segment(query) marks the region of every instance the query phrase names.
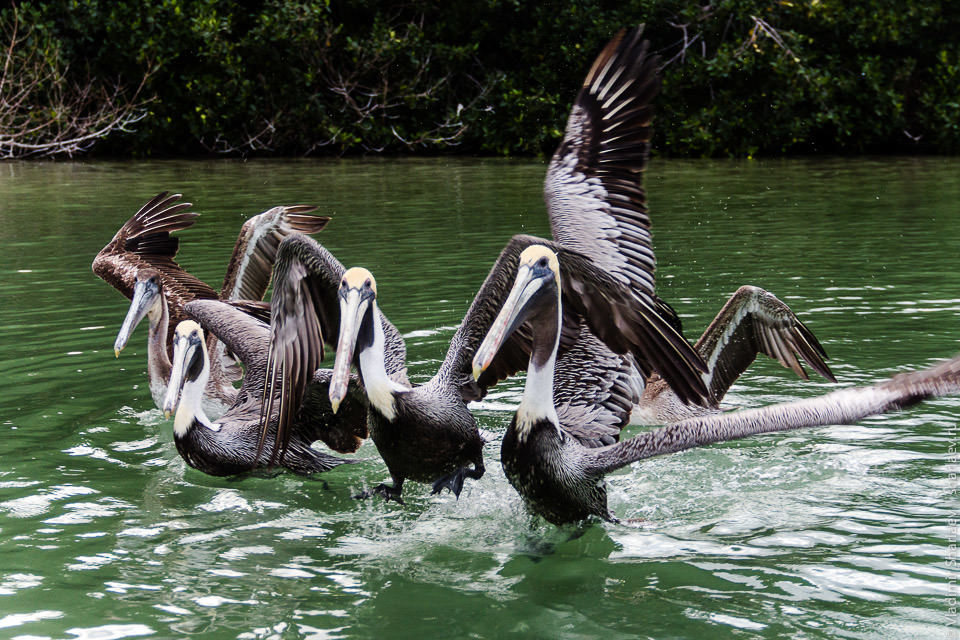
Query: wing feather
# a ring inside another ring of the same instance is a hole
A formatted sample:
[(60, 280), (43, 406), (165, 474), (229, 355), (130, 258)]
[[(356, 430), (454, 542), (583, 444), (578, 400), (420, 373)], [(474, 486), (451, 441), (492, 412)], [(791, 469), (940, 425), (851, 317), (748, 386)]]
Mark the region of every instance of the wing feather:
[(586, 324), (581, 324), (579, 338), (574, 346), (557, 360), (553, 387), (554, 401), (561, 427), (583, 445), (591, 448), (613, 444), (618, 441), (620, 432), (628, 423), (632, 409), (639, 399), (642, 382), (630, 358), (615, 354), (590, 332)]
[(789, 307), (775, 296), (761, 288), (745, 285), (733, 294), (711, 323), (695, 346), (708, 365), (709, 372), (705, 377), (714, 398), (722, 398), (733, 383), (754, 360), (758, 353), (763, 353), (776, 360), (803, 379), (809, 379), (799, 359), (803, 359), (813, 370), (831, 382), (837, 382), (826, 362), (827, 354), (812, 332), (804, 325)]
[(139, 269), (150, 267), (160, 271), (164, 290), (167, 294), (186, 300), (218, 297), (213, 289), (181, 268), (174, 259), (179, 247), (179, 239), (171, 236), (171, 232), (182, 230), (192, 225), (198, 214), (186, 211), (193, 205), (189, 203), (177, 203), (181, 195), (162, 192), (147, 203), (119, 229), (111, 241), (96, 255), (92, 266), (94, 273), (112, 285), (128, 298), (132, 298), (136, 274)]
[(329, 221), (330, 217), (309, 215), (316, 207), (308, 205), (277, 206), (251, 218), (243, 224), (226, 271), (220, 295), (224, 299), (262, 300), (268, 288), (279, 244), (292, 233), (312, 234), (321, 231)]
[(647, 431), (620, 443), (591, 450), (584, 458), (587, 473), (604, 474), (643, 459), (716, 443), (762, 434), (815, 426), (853, 423), (868, 416), (908, 407), (927, 398), (960, 392), (960, 355), (928, 369), (903, 373), (870, 386), (846, 388), (817, 397), (752, 409), (694, 417), (663, 427)]
[(160, 274), (161, 282), (170, 309), (170, 321), (166, 344), (171, 348), (173, 332), (178, 323), (187, 317), (182, 310), (185, 303), (197, 299), (217, 299), (217, 293), (208, 285), (182, 269), (175, 259), (179, 246), (179, 239), (169, 234), (190, 227), (198, 214), (187, 211), (192, 205), (188, 203), (177, 203), (181, 195), (162, 192), (148, 202), (121, 227), (110, 242), (95, 257), (92, 267), (95, 274), (110, 284), (128, 298), (132, 298), (137, 274), (141, 269), (152, 268)]
[(586, 77), (569, 115), (564, 138), (550, 162), (544, 189), (553, 237), (560, 244), (579, 251), (622, 282), (649, 296), (653, 296), (655, 260), (645, 194), (640, 180), (648, 159), (652, 131), (653, 107), (650, 103), (660, 89), (656, 72), (658, 57), (648, 55), (649, 43), (641, 40), (642, 26), (618, 34), (600, 53)]

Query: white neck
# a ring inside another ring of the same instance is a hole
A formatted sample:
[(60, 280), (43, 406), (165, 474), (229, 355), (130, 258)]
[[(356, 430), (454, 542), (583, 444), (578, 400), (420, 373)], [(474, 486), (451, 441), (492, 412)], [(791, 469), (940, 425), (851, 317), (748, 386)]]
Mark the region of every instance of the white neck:
[(372, 316), (374, 340), (372, 345), (363, 349), (359, 355), (359, 366), (363, 381), (369, 401), (388, 421), (393, 421), (396, 416), (395, 392), (409, 390), (390, 379), (385, 370), (385, 337), (379, 311), (376, 303), (372, 302)]
[[(537, 422), (545, 419), (552, 423), (559, 432), (559, 420), (556, 410), (553, 397), (553, 382), (562, 320), (561, 303), (558, 298), (557, 305), (557, 329), (550, 356), (542, 366), (535, 365), (532, 353), (528, 369), (523, 396), (517, 411), (517, 424), (519, 431), (519, 438), (521, 442), (525, 441), (533, 425)], [(537, 336), (534, 336), (534, 351), (535, 353)]]
[(209, 363), (205, 360), (203, 369), (197, 379), (193, 381), (188, 381), (184, 383), (174, 421), (174, 434), (179, 437), (184, 437), (191, 427), (194, 421), (214, 431), (219, 431), (221, 424), (213, 423), (206, 415), (202, 406), (203, 395), (209, 376)]

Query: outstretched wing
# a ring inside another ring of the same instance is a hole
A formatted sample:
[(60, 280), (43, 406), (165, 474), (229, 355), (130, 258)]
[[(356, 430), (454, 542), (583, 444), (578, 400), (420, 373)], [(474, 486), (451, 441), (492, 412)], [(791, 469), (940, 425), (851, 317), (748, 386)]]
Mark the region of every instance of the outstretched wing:
[[(290, 428), (303, 402), (305, 392), (323, 358), (323, 343), (335, 345), (339, 334), (340, 314), (338, 291), (344, 267), (332, 254), (311, 238), (295, 233), (282, 241), (278, 249), (274, 274), (274, 289), (271, 300), (271, 333), (267, 364), (262, 417), (273, 414), (275, 404), (279, 402), (277, 438), (280, 444), (276, 451), (283, 452), (289, 439)], [(394, 326), (383, 318), (387, 373), (405, 378), (405, 346), (402, 338)], [(266, 431), (266, 423), (261, 421), (263, 427), (260, 448)]]
[(243, 224), (226, 271), (221, 291), (221, 299), (261, 300), (267, 291), (278, 248), (283, 239), (294, 233), (312, 234), (321, 231), (329, 221), (330, 217), (309, 215), (317, 207), (308, 205), (277, 206), (251, 218)]
[(206, 284), (185, 271), (174, 261), (179, 245), (179, 239), (171, 236), (171, 232), (182, 230), (192, 225), (198, 214), (186, 211), (193, 205), (189, 203), (176, 203), (182, 195), (162, 192), (146, 204), (122, 226), (110, 242), (96, 256), (92, 265), (94, 273), (113, 286), (129, 299), (132, 298), (137, 272), (142, 268), (150, 267), (157, 270), (161, 275), (163, 290), (170, 304), (178, 307), (192, 299), (217, 298), (216, 292)]
[(579, 338), (573, 347), (557, 360), (554, 374), (553, 395), (560, 426), (583, 445), (591, 448), (613, 444), (618, 441), (620, 431), (628, 424), (633, 405), (637, 403), (644, 384), (630, 358), (613, 353), (582, 324)]
[(585, 79), (568, 118), (564, 138), (551, 160), (545, 182), (544, 191), (553, 237), (559, 244), (580, 252), (621, 282), (648, 296), (653, 296), (655, 262), (645, 195), (641, 179), (649, 154), (653, 114), (652, 100), (660, 89), (656, 72), (658, 57), (648, 55), (649, 42), (641, 39), (643, 26), (619, 33), (599, 54)]
[(643, 459), (715, 443), (748, 437), (755, 435), (815, 426), (852, 423), (869, 416), (907, 407), (930, 397), (960, 393), (960, 355), (929, 369), (900, 374), (872, 386), (847, 388), (818, 397), (764, 407), (697, 417), (646, 432), (612, 446), (591, 450), (585, 458), (588, 473), (600, 474), (606, 473)]
[[(292, 233), (316, 233), (323, 229), (330, 219), (323, 216), (306, 215), (317, 208), (310, 205), (277, 206), (250, 218), (243, 224), (227, 267), (220, 295), (221, 299), (258, 301), (262, 299), (268, 288), (279, 243)], [(218, 359), (225, 375), (231, 380), (239, 380), (242, 372), (224, 348), (216, 347), (211, 357)]]
[(526, 247), (536, 244), (544, 245), (557, 253), (560, 267), (563, 316), (560, 341), (561, 354), (573, 346), (579, 335), (582, 320), (592, 333), (617, 354), (632, 354), (640, 371), (647, 375), (654, 371), (661, 373), (685, 401), (701, 401), (708, 393), (700, 374), (707, 369), (702, 360), (665, 317), (665, 313), (652, 297), (639, 293), (612, 277), (585, 256), (552, 242), (531, 236), (517, 235), (512, 238), (500, 255), (478, 293), (453, 339), (441, 372), (459, 385), (465, 400), (479, 399), (492, 384), (527, 367), (531, 345), (529, 328), (522, 327), (505, 341), (497, 355), (476, 383), (471, 382), (472, 359), (509, 293), (517, 272), (520, 254)]
[(734, 293), (711, 323), (695, 346), (709, 368), (705, 380), (715, 398), (722, 398), (733, 383), (754, 360), (758, 353), (763, 353), (791, 369), (804, 380), (809, 379), (799, 358), (832, 383), (837, 381), (825, 361), (827, 355), (816, 338), (787, 305), (772, 294), (760, 288), (744, 285)]

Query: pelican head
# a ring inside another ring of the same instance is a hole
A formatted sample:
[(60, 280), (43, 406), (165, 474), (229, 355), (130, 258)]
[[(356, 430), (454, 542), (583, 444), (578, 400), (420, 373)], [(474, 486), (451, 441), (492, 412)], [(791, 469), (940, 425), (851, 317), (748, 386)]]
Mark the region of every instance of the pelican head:
[(359, 267), (349, 268), (343, 275), (338, 292), (340, 311), (340, 321), (339, 336), (334, 367), (329, 389), (329, 395), (334, 414), (347, 393), (350, 368), (353, 362), (354, 354), (359, 343), (359, 352), (373, 343), (374, 338), (373, 323), (375, 319), (373, 312), (376, 306), (377, 287), (375, 279), (369, 270)]
[(160, 273), (153, 269), (143, 269), (138, 272), (136, 276), (133, 296), (127, 313), (114, 344), (115, 356), (119, 357), (120, 352), (125, 346), (130, 336), (143, 317), (158, 310), (162, 299), (162, 294)]
[(202, 328), (195, 321), (185, 320), (176, 327), (174, 335), (174, 352), (171, 370), (171, 375), (163, 405), (164, 416), (168, 418), (176, 410), (174, 429), (178, 433), (183, 433), (200, 410), (200, 404), (209, 373), (207, 351)]
[(546, 304), (557, 300), (559, 296), (559, 264), (557, 256), (551, 249), (542, 245), (532, 245), (521, 252), (516, 280), (512, 289), (499, 314), (492, 324), (472, 361), (473, 375), (476, 380), (487, 369), (506, 339), (532, 315)]

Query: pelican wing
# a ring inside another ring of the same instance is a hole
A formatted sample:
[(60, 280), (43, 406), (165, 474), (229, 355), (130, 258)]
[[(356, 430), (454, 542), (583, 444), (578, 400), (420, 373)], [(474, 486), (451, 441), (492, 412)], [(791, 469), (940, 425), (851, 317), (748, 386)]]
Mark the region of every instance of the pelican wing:
[(593, 334), (617, 354), (633, 354), (639, 369), (646, 375), (658, 370), (685, 401), (702, 401), (707, 392), (700, 373), (707, 370), (701, 358), (675, 329), (656, 300), (627, 287), (592, 262), (590, 258), (552, 242), (531, 236), (517, 235), (512, 238), (500, 255), (487, 277), (453, 339), (444, 364), (451, 371), (466, 400), (478, 399), (494, 383), (527, 367), (531, 345), (529, 328), (523, 326), (504, 342), (494, 360), (476, 383), (471, 382), (472, 359), (509, 293), (517, 272), (520, 252), (532, 244), (542, 244), (557, 253), (560, 265), (563, 318), (560, 341), (561, 352), (568, 350), (578, 339), (582, 319)]
[(320, 232), (329, 221), (329, 217), (308, 214), (317, 208), (309, 205), (277, 206), (251, 218), (243, 224), (227, 268), (221, 291), (221, 299), (261, 300), (268, 289), (271, 273), (279, 245), (283, 239), (295, 232), (310, 234)]
[[(270, 344), (268, 353), (262, 417), (272, 416), (277, 403), (278, 420), (277, 437), (281, 456), (289, 440), (290, 429), (303, 403), (304, 395), (324, 356), (324, 343), (335, 346), (339, 334), (340, 314), (338, 291), (344, 267), (333, 255), (313, 239), (295, 232), (281, 242), (278, 249), (274, 271), (274, 288), (271, 300)], [(386, 373), (405, 379), (405, 345), (398, 331), (384, 318)], [(265, 422), (261, 420), (262, 434), (266, 434)]]
[(561, 427), (583, 445), (591, 448), (614, 444), (618, 440), (620, 431), (628, 424), (631, 410), (638, 400), (642, 389), (642, 382), (630, 358), (613, 353), (582, 324), (579, 338), (573, 347), (557, 360), (554, 374), (553, 397)]
[(560, 244), (587, 256), (620, 281), (649, 296), (653, 296), (655, 261), (645, 194), (641, 179), (649, 154), (653, 114), (652, 100), (659, 90), (659, 81), (656, 75), (657, 57), (648, 55), (649, 42), (641, 39), (641, 26), (618, 34), (599, 54), (586, 78), (569, 115), (564, 138), (550, 162), (544, 189), (553, 237)]
[(836, 383), (836, 379), (824, 361), (827, 357), (823, 348), (809, 329), (800, 321), (789, 307), (772, 294), (758, 287), (742, 286), (726, 303), (695, 346), (707, 364), (709, 371), (705, 378), (714, 398), (722, 398), (733, 383), (753, 361), (758, 353), (764, 353), (806, 380), (808, 376), (800, 362), (801, 358), (824, 378)]
[(927, 398), (960, 392), (960, 355), (929, 369), (900, 374), (872, 386), (848, 388), (817, 397), (759, 408), (692, 418), (646, 432), (618, 444), (589, 451), (587, 455), (588, 472), (606, 473), (643, 459), (715, 443), (749, 437), (754, 435), (817, 426), (854, 423), (868, 416), (908, 407)]
[(160, 272), (164, 291), (172, 307), (178, 308), (188, 300), (218, 297), (216, 292), (207, 285), (181, 268), (174, 259), (179, 246), (179, 239), (171, 236), (171, 232), (182, 230), (192, 225), (198, 213), (185, 211), (193, 205), (189, 203), (176, 203), (182, 195), (162, 192), (147, 203), (121, 227), (110, 242), (96, 256), (92, 265), (94, 273), (109, 283), (129, 299), (132, 298), (136, 275), (140, 268), (151, 267)]

